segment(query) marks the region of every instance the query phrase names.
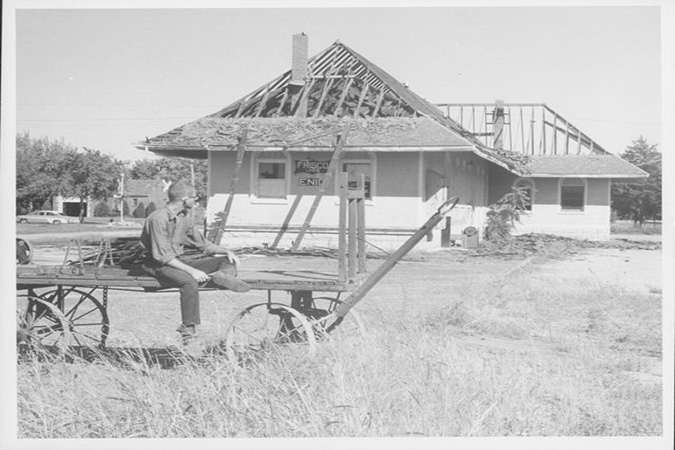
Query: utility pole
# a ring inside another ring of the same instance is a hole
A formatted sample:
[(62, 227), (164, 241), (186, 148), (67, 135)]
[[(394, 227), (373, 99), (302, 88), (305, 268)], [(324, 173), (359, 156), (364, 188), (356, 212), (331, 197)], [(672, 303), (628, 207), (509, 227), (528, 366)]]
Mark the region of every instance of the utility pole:
[(120, 196), (120, 224), (124, 224), (124, 213), (123, 209), (124, 203), (124, 172), (122, 172), (121, 175)]

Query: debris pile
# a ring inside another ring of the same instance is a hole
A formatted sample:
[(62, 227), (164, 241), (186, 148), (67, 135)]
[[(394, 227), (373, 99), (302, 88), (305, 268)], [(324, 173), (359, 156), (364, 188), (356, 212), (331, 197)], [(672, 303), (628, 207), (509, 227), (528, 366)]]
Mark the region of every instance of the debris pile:
[(548, 234), (529, 233), (524, 235), (513, 236), (503, 241), (496, 243), (485, 241), (470, 255), (479, 257), (484, 256), (510, 257), (529, 256), (536, 254), (548, 255), (553, 257), (576, 253), (582, 249), (601, 248), (629, 250), (627, 249), (656, 250), (661, 248), (661, 242), (646, 242), (624, 239), (615, 239), (607, 241), (596, 241), (585, 239), (578, 239)]

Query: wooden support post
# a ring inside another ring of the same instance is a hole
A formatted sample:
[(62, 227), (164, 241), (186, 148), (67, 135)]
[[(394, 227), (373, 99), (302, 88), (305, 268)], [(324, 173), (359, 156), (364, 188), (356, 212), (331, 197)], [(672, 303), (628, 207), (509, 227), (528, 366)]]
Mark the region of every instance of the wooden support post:
[(348, 200), (347, 196), (348, 192), (348, 173), (344, 172), (339, 172), (338, 178), (339, 182), (339, 218), (338, 241), (338, 264), (339, 280), (341, 283), (345, 283), (347, 279), (347, 263), (346, 259), (347, 243), (347, 218)]
[(306, 117), (307, 113), (307, 98), (310, 92), (313, 87), (315, 82), (315, 78), (312, 78), (309, 83), (309, 84), (304, 86), (303, 90), (298, 95), (298, 99), (293, 106), (293, 115), (296, 117)]
[(315, 198), (301, 229), (296, 239), (293, 244), (291, 251), (297, 251), (308, 228), (328, 185), (331, 181), (334, 174), (337, 170), (339, 163), (349, 131), (350, 124), (345, 122), (335, 150), (332, 156), (318, 193)]
[(553, 134), (552, 138), (553, 140), (552, 144), (553, 148), (553, 154), (557, 156), (557, 114), (554, 114), (553, 127)]
[(446, 220), (445, 227), (441, 232), (441, 247), (444, 248), (450, 247), (451, 243), (451, 217), (447, 217), (445, 218)]
[(581, 154), (581, 133), (579, 129), (577, 129), (577, 154)]
[(378, 97), (377, 102), (372, 114), (372, 117), (376, 117), (378, 113), (382, 103), (385, 93), (384, 89), (381, 89)]
[(226, 225), (229, 214), (232, 206), (237, 184), (243, 163), (244, 156), (246, 149), (246, 144), (248, 129), (244, 129), (239, 138), (236, 162), (229, 188), (229, 195), (218, 227), (211, 231), (211, 235), (209, 237), (209, 241), (219, 244), (221, 238)]
[(488, 128), (487, 119), (488, 115), (487, 106), (484, 106), (484, 133), (485, 145), (488, 146)]
[(565, 138), (565, 155), (568, 155), (569, 153), (569, 124), (566, 125)]
[(263, 110), (267, 102), (270, 91), (270, 87), (268, 86), (265, 91), (260, 103), (259, 104), (256, 112), (255, 117), (259, 117)]
[(319, 100), (315, 107), (315, 109), (313, 113), (314, 118), (318, 117), (319, 114), (324, 101), (329, 90), (333, 82), (333, 78), (327, 79), (324, 83), (323, 89)]
[(353, 115), (354, 119), (359, 117), (359, 112), (366, 95), (367, 94), (370, 87), (369, 83), (367, 82), (366, 82), (362, 90), (356, 107)]
[(531, 112), (531, 118), (530, 125), (531, 131), (530, 129), (531, 139), (531, 155), (535, 155), (535, 146), (534, 139), (535, 141), (534, 126), (535, 121), (534, 118), (534, 107), (532, 107)]
[(278, 107), (274, 114), (275, 116), (279, 116), (282, 113), (284, 104), (285, 104), (287, 99), (289, 95), (288, 89), (287, 87), (284, 91), (282, 98)]
[(337, 117), (340, 111), (345, 100), (349, 90), (352, 84), (354, 79), (350, 78), (347, 82), (345, 87), (341, 95), (334, 111), (333, 114), (334, 117)]
[(520, 114), (521, 142), (523, 155), (527, 153), (526, 144), (525, 146), (524, 127), (524, 123), (523, 110), (521, 105), (520, 110)]
[(349, 203), (348, 210), (349, 208), (348, 221), (348, 248), (347, 252), (348, 262), (348, 277), (350, 281), (355, 277), (357, 270), (357, 200), (349, 195)]
[[(492, 147), (496, 149), (503, 149), (504, 118), (504, 104), (502, 100), (497, 100), (495, 107), (493, 111), (493, 119), (492, 128), (493, 138)], [(485, 108), (486, 118), (486, 124), (485, 129), (487, 134), (487, 107)]]
[(366, 273), (366, 239), (365, 202), (365, 175), (360, 173), (358, 180), (358, 187), (363, 190), (363, 196), (355, 200), (357, 203), (357, 213), (358, 217), (357, 224), (358, 270), (358, 274)]
[(541, 143), (540, 148), (541, 146), (540, 154), (545, 156), (546, 152), (546, 129), (545, 110), (546, 109), (542, 108), (542, 134)]

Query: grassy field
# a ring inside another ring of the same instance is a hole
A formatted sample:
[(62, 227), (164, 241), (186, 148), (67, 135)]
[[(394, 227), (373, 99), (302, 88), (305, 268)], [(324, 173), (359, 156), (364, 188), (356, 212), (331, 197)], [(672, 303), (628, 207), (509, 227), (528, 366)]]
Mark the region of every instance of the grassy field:
[[(39, 438), (208, 437), (439, 436), (653, 436), (662, 434), (661, 353), (661, 292), (640, 292), (597, 281), (561, 279), (554, 271), (541, 271), (550, 261), (549, 257), (507, 262), (484, 259), (479, 262), (436, 256), (425, 262), (410, 262), (397, 267), (358, 308), (367, 321), (367, 334), (321, 343), (316, 356), (309, 357), (301, 346), (279, 347), (238, 366), (220, 355), (195, 361), (177, 355), (167, 367), (129, 356), (94, 358), (94, 362), (33, 357), (18, 363), (19, 436)], [(152, 303), (135, 302), (136, 310), (119, 303), (117, 347), (159, 346), (174, 317), (161, 324), (143, 319), (149, 311), (156, 317), (165, 314)], [(203, 308), (212, 321), (218, 314), (206, 301)], [(452, 280), (441, 275), (451, 270), (460, 271)], [(175, 313), (175, 302), (165, 306)]]

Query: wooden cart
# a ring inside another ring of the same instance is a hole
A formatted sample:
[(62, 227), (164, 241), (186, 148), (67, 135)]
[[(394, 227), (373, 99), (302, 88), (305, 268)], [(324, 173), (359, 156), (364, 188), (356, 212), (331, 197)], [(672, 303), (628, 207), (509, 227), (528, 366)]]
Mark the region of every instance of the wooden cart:
[[(340, 201), (338, 267), (337, 274), (307, 270), (241, 271), (239, 277), (250, 285), (252, 290), (267, 291), (266, 301), (249, 306), (238, 314), (227, 329), (224, 344), (230, 356), (284, 343), (304, 343), (312, 352), (318, 339), (338, 333), (363, 332), (363, 325), (357, 313), (351, 310), (386, 273), (438, 224), (457, 203), (456, 197), (447, 202), (413, 235), (384, 261), (369, 275), (366, 271), (364, 184), (362, 179), (357, 189), (348, 189), (346, 174), (340, 176)], [(134, 269), (123, 269), (108, 263), (110, 243), (101, 242), (96, 264), (84, 264), (79, 243), (79, 263), (66, 264), (71, 248), (69, 244), (63, 265), (57, 266), (17, 265), (17, 277), (18, 303), (17, 308), (18, 340), (25, 344), (38, 341), (45, 345), (86, 346), (105, 346), (109, 331), (108, 296), (110, 290), (128, 290), (147, 293), (173, 288)], [(276, 301), (279, 294), (286, 295), (286, 301)]]

